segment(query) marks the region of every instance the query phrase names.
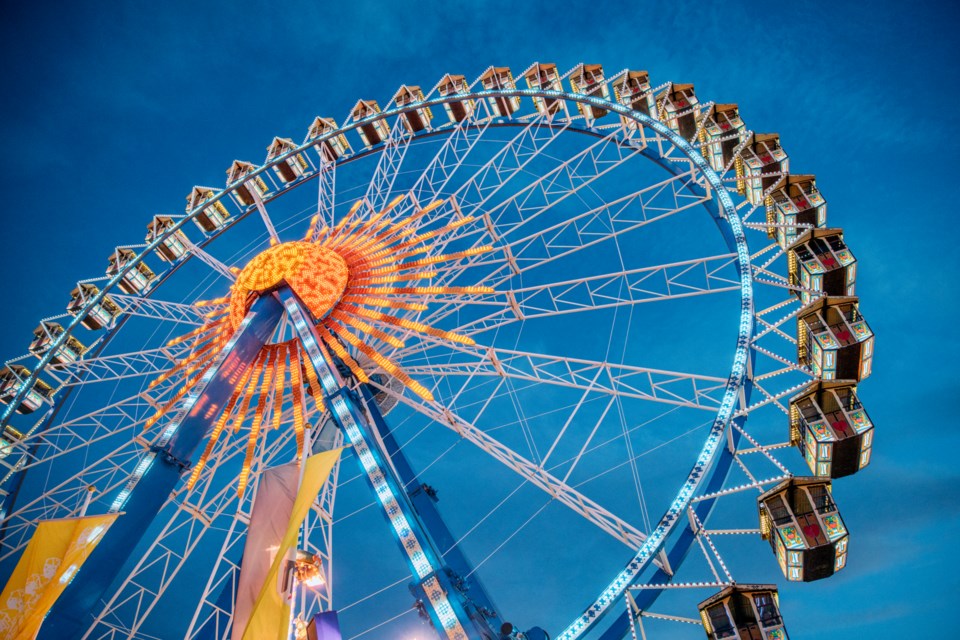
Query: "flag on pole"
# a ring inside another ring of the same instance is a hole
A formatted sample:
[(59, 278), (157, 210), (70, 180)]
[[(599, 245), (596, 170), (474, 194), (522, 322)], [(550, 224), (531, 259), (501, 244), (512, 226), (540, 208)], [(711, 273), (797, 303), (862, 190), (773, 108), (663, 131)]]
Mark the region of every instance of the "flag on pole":
[[(287, 640), (290, 621), (290, 594), (283, 592), (284, 578), (291, 550), (295, 550), (300, 528), (313, 502), (328, 478), (342, 450), (334, 449), (307, 458), (299, 490), (295, 492), (299, 471), (294, 463), (292, 472), (285, 469), (271, 476), (268, 469), (260, 481), (245, 547), (234, 617), (233, 637), (245, 640)], [(287, 518), (278, 517), (286, 512)], [(268, 480), (268, 486), (264, 487), (264, 480)], [(278, 524), (283, 534), (279, 535)]]
[(0, 596), (0, 637), (10, 640), (31, 640), (36, 638), (45, 616), (100, 541), (107, 530), (120, 514), (101, 515), (43, 521), (38, 525)]

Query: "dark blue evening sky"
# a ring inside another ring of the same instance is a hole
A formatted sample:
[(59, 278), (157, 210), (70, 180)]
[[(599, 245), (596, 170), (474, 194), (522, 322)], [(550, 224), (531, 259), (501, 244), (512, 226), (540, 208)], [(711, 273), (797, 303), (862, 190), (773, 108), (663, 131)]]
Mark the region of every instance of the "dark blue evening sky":
[[(430, 87), (447, 71), (474, 78), (492, 63), (519, 70), (538, 60), (567, 69), (581, 61), (602, 63), (607, 70), (648, 68), (654, 81), (695, 82), (698, 95), (721, 102), (738, 102), (749, 129), (779, 132), (794, 172), (815, 173), (837, 224), (861, 262), (857, 285), (862, 309), (878, 337), (874, 374), (859, 393), (877, 426), (873, 463), (855, 479), (858, 493), (841, 506), (854, 535), (848, 569), (825, 584), (809, 585), (809, 596), (786, 624), (795, 638), (816, 637), (831, 623), (851, 637), (949, 637), (956, 632), (955, 601), (960, 591), (956, 542), (960, 539), (958, 385), (958, 228), (952, 194), (958, 182), (957, 4), (944, 2), (587, 3), (481, 2), (312, 3), (291, 1), (279, 3), (7, 3), (0, 29), (0, 48), (5, 65), (0, 124), (3, 194), (0, 266), (8, 290), (0, 336), (0, 358), (23, 355), (39, 318), (61, 313), (77, 280), (102, 274), (115, 245), (141, 243), (151, 215), (182, 212), (185, 195), (194, 184), (222, 185), (226, 168), (235, 157), (259, 162), (274, 134), (301, 139), (313, 116), (331, 114), (342, 120), (358, 97), (386, 100), (403, 83)], [(849, 603), (844, 619), (826, 619), (815, 610), (817, 598)]]

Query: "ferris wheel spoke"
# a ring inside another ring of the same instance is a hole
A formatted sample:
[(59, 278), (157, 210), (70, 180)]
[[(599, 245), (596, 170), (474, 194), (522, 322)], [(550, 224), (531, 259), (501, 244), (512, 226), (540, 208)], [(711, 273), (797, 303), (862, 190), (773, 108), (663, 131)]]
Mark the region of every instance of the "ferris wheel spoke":
[(189, 254), (196, 257), (202, 262), (208, 266), (215, 272), (221, 275), (230, 282), (234, 282), (237, 276), (231, 271), (229, 267), (183, 235), (180, 240), (186, 247)]
[(325, 147), (321, 146), (318, 153), (319, 159), (319, 170), (317, 171), (318, 191), (317, 220), (311, 232), (311, 240), (316, 241), (319, 235), (320, 229), (324, 226), (332, 227), (335, 223), (334, 218), (334, 213), (336, 201), (336, 178), (337, 164), (332, 157), (332, 153)]
[[(271, 219), (258, 189), (256, 188), (250, 188), (246, 190), (252, 197), (256, 207), (271, 239), (271, 244), (279, 244), (280, 240), (274, 225)], [(262, 174), (268, 176), (270, 174)]]
[[(481, 207), (547, 149), (566, 129), (568, 124), (558, 127), (551, 126), (543, 116), (538, 116), (527, 123), (516, 136), (507, 142), (470, 177), (457, 188), (451, 199), (464, 215), (469, 215)], [(430, 213), (420, 224), (424, 225), (434, 221), (448, 219), (452, 212), (445, 205)], [(440, 241), (437, 245), (438, 251), (446, 244)]]
[[(411, 198), (399, 205), (397, 217), (401, 219), (407, 216), (415, 206), (423, 206), (441, 197), (456, 173), (465, 163), (467, 158), (486, 133), (493, 119), (489, 117), (478, 118), (478, 110), (473, 110), (470, 115), (456, 125), (421, 173), (409, 191)], [(485, 109), (485, 103), (481, 103), (480, 109)]]
[(203, 311), (190, 304), (177, 303), (150, 298), (111, 293), (110, 298), (118, 305), (122, 312), (130, 315), (163, 320), (199, 326), (206, 322)]
[(44, 372), (58, 380), (64, 388), (94, 382), (102, 382), (163, 373), (174, 363), (189, 352), (189, 344), (170, 346), (118, 354), (79, 359), (73, 362), (48, 365)]
[(390, 199), (393, 186), (410, 144), (410, 140), (405, 140), (407, 133), (402, 118), (398, 117), (393, 124), (388, 137), (380, 153), (378, 163), (369, 183), (364, 197), (373, 211), (379, 211), (385, 208)]
[[(486, 275), (485, 284), (495, 289), (517, 276), (560, 259), (569, 258), (584, 250), (612, 240), (618, 242), (620, 236), (703, 204), (709, 200), (709, 196), (691, 195), (685, 191), (693, 176), (686, 172), (608, 202), (547, 228), (535, 231), (523, 237), (514, 239), (504, 238), (502, 244), (494, 246), (494, 252), (503, 252), (505, 262)], [(439, 274), (438, 284), (450, 284), (468, 270), (486, 262), (481, 256), (466, 259), (457, 267)], [(455, 312), (458, 306), (443, 305), (426, 316), (428, 322), (434, 322)]]
[[(498, 193), (494, 190), (481, 202), (471, 207), (461, 204), (461, 208), (467, 216), (479, 210), (488, 229), (496, 229), (495, 233), (505, 236), (518, 228), (531, 224), (555, 206), (584, 189), (589, 189), (595, 181), (629, 161), (641, 156), (635, 148), (616, 144), (619, 132), (614, 131), (550, 170), (508, 197), (490, 206), (484, 206)], [(461, 237), (466, 231), (460, 231), (448, 235), (448, 242)], [(443, 246), (439, 246), (437, 251), (442, 251)]]
[(740, 286), (735, 273), (735, 253), (605, 274), (579, 279), (509, 290), (505, 294), (506, 299), (501, 309), (458, 327), (458, 332), (471, 336), (515, 322), (543, 317), (563, 315), (656, 301), (666, 301), (702, 295), (738, 291)]
[(584, 390), (588, 389), (601, 393), (715, 412), (721, 403), (719, 398), (727, 382), (726, 378), (571, 358), (515, 350), (475, 347), (453, 347), (443, 345), (469, 357), (460, 359), (420, 365), (410, 364), (404, 368), (412, 375), (444, 377), (461, 375), (478, 376), (495, 376)]
[(634, 549), (638, 548), (647, 537), (641, 531), (554, 476), (540, 466), (528, 460), (501, 443), (473, 424), (461, 418), (441, 404), (408, 399), (406, 395), (375, 384), (377, 388), (436, 422), (448, 428), (470, 442), (550, 496), (610, 535)]

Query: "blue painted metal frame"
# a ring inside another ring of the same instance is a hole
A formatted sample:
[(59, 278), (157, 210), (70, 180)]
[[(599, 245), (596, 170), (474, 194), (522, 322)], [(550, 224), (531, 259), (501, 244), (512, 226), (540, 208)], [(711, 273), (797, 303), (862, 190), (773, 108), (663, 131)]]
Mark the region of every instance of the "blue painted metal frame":
[[(393, 459), (394, 466), (388, 462), (390, 455), (399, 449), (383, 450), (364, 415), (363, 400), (340, 379), (335, 362), (328, 360), (309, 312), (293, 291), (285, 287), (277, 292), (320, 379), (325, 402), (331, 416), (353, 447), (363, 475), (383, 508), (383, 513), (394, 533), (413, 576), (411, 591), (418, 597), (439, 635), (450, 639), (493, 640), (499, 637), (497, 630), (500, 624), (484, 591), (477, 581), (466, 582), (467, 571), (459, 574), (444, 556), (432, 534), (440, 535), (442, 539), (453, 540), (435, 509), (421, 512), (416, 505), (426, 507), (421, 498), (413, 498), (407, 490), (414, 477), (412, 470), (402, 455)], [(375, 403), (367, 403), (375, 422), (383, 420)], [(462, 570), (468, 565), (461, 554), (456, 559), (464, 563), (456, 569)], [(474, 588), (473, 597), (468, 596), (469, 586)]]
[[(742, 226), (736, 211), (718, 176), (690, 144), (663, 124), (644, 113), (605, 99), (559, 90), (543, 90), (499, 89), (468, 92), (404, 105), (346, 125), (328, 134), (309, 141), (257, 169), (248, 178), (257, 176), (289, 157), (342, 133), (373, 121), (401, 115), (408, 111), (455, 101), (501, 97), (547, 97), (596, 106), (633, 120), (667, 138), (696, 165), (719, 199), (720, 209), (714, 216), (724, 236), (738, 254), (737, 264), (740, 271), (742, 298), (741, 321), (733, 367), (718, 417), (696, 462), (675, 501), (636, 556), (584, 614), (561, 634), (557, 640), (572, 640), (596, 628), (596, 624), (649, 564), (675, 531), (681, 512), (696, 494), (715, 486), (722, 486), (733, 457), (718, 446), (722, 436), (730, 427), (733, 405), (738, 395), (745, 400), (749, 398), (750, 386), (747, 372), (752, 363), (749, 345), (754, 329), (752, 319), (752, 277), (749, 272), (750, 261)], [(66, 328), (64, 334), (57, 339), (9, 404), (0, 414), (0, 424), (6, 424), (14, 410), (58, 346), (66, 340), (85, 315), (89, 307), (99, 302), (128, 271), (211, 202), (207, 202), (193, 211), (144, 248), (140, 255), (121, 269)], [(677, 551), (685, 539), (687, 551), (692, 540), (681, 534), (674, 538), (671, 549)], [(701, 501), (696, 509), (704, 508), (707, 515), (712, 508), (713, 501)], [(226, 198), (229, 188), (215, 195), (212, 202)], [(675, 173), (675, 168), (655, 158), (662, 165)], [(650, 601), (660, 593), (650, 589)], [(685, 552), (676, 556), (681, 560)], [(308, 181), (300, 180), (295, 186)], [(739, 438), (735, 431), (731, 437)]]
[(184, 404), (185, 416), (174, 428), (168, 443), (155, 445), (142, 459), (132, 479), (133, 486), (123, 490), (126, 494), (123, 504), (124, 512), (112, 526), (52, 609), (40, 632), (39, 639), (48, 640), (80, 637), (95, 614), (95, 608), (161, 509), (183, 474), (190, 466), (193, 453), (210, 432), (214, 423), (209, 419), (211, 405), (223, 407), (228, 400), (243, 372), (272, 334), (282, 314), (282, 306), (273, 297), (262, 297), (253, 306), (242, 324), (223, 350), (223, 354), (188, 395)]

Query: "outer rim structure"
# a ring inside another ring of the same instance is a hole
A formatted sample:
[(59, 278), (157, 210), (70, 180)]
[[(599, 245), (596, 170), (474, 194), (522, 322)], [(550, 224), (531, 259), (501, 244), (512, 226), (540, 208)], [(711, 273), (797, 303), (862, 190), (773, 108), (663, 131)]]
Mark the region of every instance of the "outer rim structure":
[[(566, 91), (535, 89), (498, 89), (466, 92), (392, 108), (342, 126), (331, 132), (308, 141), (262, 165), (192, 210), (143, 247), (142, 251), (118, 271), (64, 328), (11, 400), (0, 418), (0, 424), (6, 425), (14, 411), (59, 347), (63, 345), (92, 308), (103, 300), (120, 281), (168, 238), (180, 230), (203, 210), (228, 196), (240, 183), (256, 178), (291, 157), (332, 138), (370, 123), (400, 116), (407, 112), (447, 103), (496, 97), (543, 97), (596, 106), (628, 118), (666, 138), (687, 156), (715, 192), (714, 197), (707, 205), (718, 202), (719, 208), (711, 212), (728, 244), (736, 253), (737, 270), (740, 278), (741, 306), (737, 342), (731, 370), (717, 415), (696, 461), (673, 502), (634, 557), (586, 611), (557, 636), (558, 640), (571, 640), (597, 628), (597, 624), (662, 550), (706, 479), (708, 486), (722, 484), (733, 458), (729, 449), (720, 449), (738, 403), (745, 405), (749, 399), (750, 346), (754, 329), (753, 313), (754, 307), (750, 257), (742, 224), (733, 202), (715, 171), (692, 145), (664, 124), (643, 113), (616, 102)], [(669, 556), (682, 560), (693, 541), (693, 536), (681, 536), (670, 550)], [(263, 201), (269, 201), (319, 176), (321, 169), (284, 186)], [(250, 206), (245, 212), (204, 239), (201, 246), (217, 237), (254, 210)], [(616, 621), (603, 637), (621, 637), (626, 630), (624, 613), (618, 625)], [(703, 521), (713, 506), (713, 499), (697, 503)], [(154, 288), (181, 265), (181, 261), (158, 275)], [(652, 602), (662, 590), (650, 589), (645, 594), (647, 602)], [(348, 162), (373, 151), (368, 150), (337, 161)], [(106, 331), (105, 342), (119, 327), (122, 320)], [(439, 127), (423, 135), (436, 135), (447, 131), (448, 127)], [(597, 134), (587, 129), (570, 128), (573, 132)], [(657, 162), (662, 166), (672, 171), (669, 163)], [(644, 156), (658, 160), (645, 150)]]

